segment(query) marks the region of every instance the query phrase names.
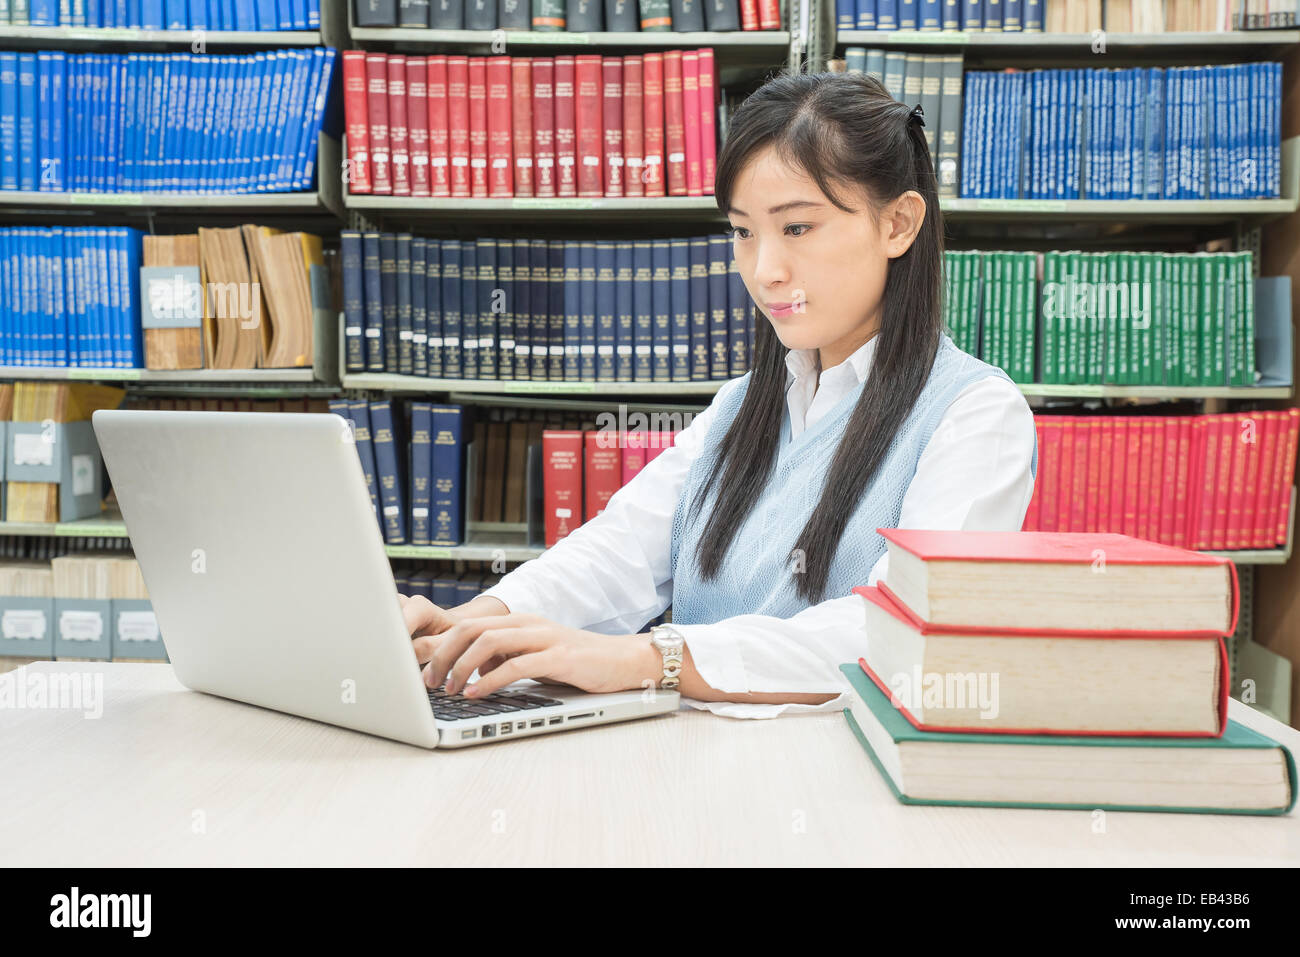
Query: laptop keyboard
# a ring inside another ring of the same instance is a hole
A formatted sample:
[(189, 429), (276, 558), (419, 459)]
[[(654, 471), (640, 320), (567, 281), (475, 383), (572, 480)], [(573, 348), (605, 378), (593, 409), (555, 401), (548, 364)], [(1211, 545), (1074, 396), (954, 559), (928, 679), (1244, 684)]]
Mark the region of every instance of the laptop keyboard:
[(481, 698), (468, 699), (461, 694), (448, 695), (443, 686), (427, 693), (435, 718), (451, 721), (479, 718), (487, 715), (523, 711), (562, 704), (562, 701), (533, 693), (518, 691), (501, 691), (492, 693)]

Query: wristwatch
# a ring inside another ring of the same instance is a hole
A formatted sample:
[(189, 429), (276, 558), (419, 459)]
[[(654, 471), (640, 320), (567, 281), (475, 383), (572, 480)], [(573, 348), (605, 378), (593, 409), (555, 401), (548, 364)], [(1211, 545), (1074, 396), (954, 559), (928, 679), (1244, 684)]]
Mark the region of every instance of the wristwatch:
[(664, 673), (658, 687), (664, 689), (675, 689), (679, 684), (679, 676), (683, 666), (684, 636), (671, 625), (662, 624), (651, 627), (650, 638), (651, 642), (662, 654)]

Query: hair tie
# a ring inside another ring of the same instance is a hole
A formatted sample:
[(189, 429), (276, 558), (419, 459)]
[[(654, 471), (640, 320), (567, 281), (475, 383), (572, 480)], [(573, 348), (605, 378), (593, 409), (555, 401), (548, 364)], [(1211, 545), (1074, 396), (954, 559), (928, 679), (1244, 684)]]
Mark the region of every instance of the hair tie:
[(924, 112), (921, 105), (917, 104), (910, 112), (909, 117), (909, 122), (916, 121), (923, 129), (925, 125), (924, 118)]

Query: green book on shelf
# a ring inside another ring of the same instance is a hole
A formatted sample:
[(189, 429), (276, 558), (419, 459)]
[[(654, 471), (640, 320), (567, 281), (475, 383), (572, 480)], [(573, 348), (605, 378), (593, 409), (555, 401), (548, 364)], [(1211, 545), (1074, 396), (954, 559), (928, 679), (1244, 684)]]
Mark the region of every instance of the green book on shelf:
[(844, 712), (849, 727), (898, 800), (904, 804), (1095, 810), (1114, 810), (1281, 815), (1295, 806), (1296, 769), (1293, 756), (1283, 745), (1230, 719), (1221, 738), (950, 733), (917, 730), (890, 702), (888, 695), (869, 679), (856, 662), (839, 666), (855, 692)]

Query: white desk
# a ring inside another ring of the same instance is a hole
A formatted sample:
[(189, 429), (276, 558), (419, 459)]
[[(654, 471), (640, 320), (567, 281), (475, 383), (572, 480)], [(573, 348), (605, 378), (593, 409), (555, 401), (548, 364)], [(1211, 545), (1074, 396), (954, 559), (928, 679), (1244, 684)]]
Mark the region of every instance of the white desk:
[[(103, 674), (103, 714), (97, 721), (72, 710), (0, 710), (0, 864), (80, 866), (139, 865), (884, 865), (1273, 866), (1300, 864), (1300, 817), (1109, 812), (1104, 833), (1095, 833), (1091, 812), (903, 806), (897, 803), (838, 713), (742, 721), (689, 710), (658, 718), (449, 752), (425, 750), (185, 690), (163, 664), (42, 662), (26, 667), (43, 672), (84, 670)], [(1300, 733), (1233, 701), (1231, 716), (1300, 752)]]

